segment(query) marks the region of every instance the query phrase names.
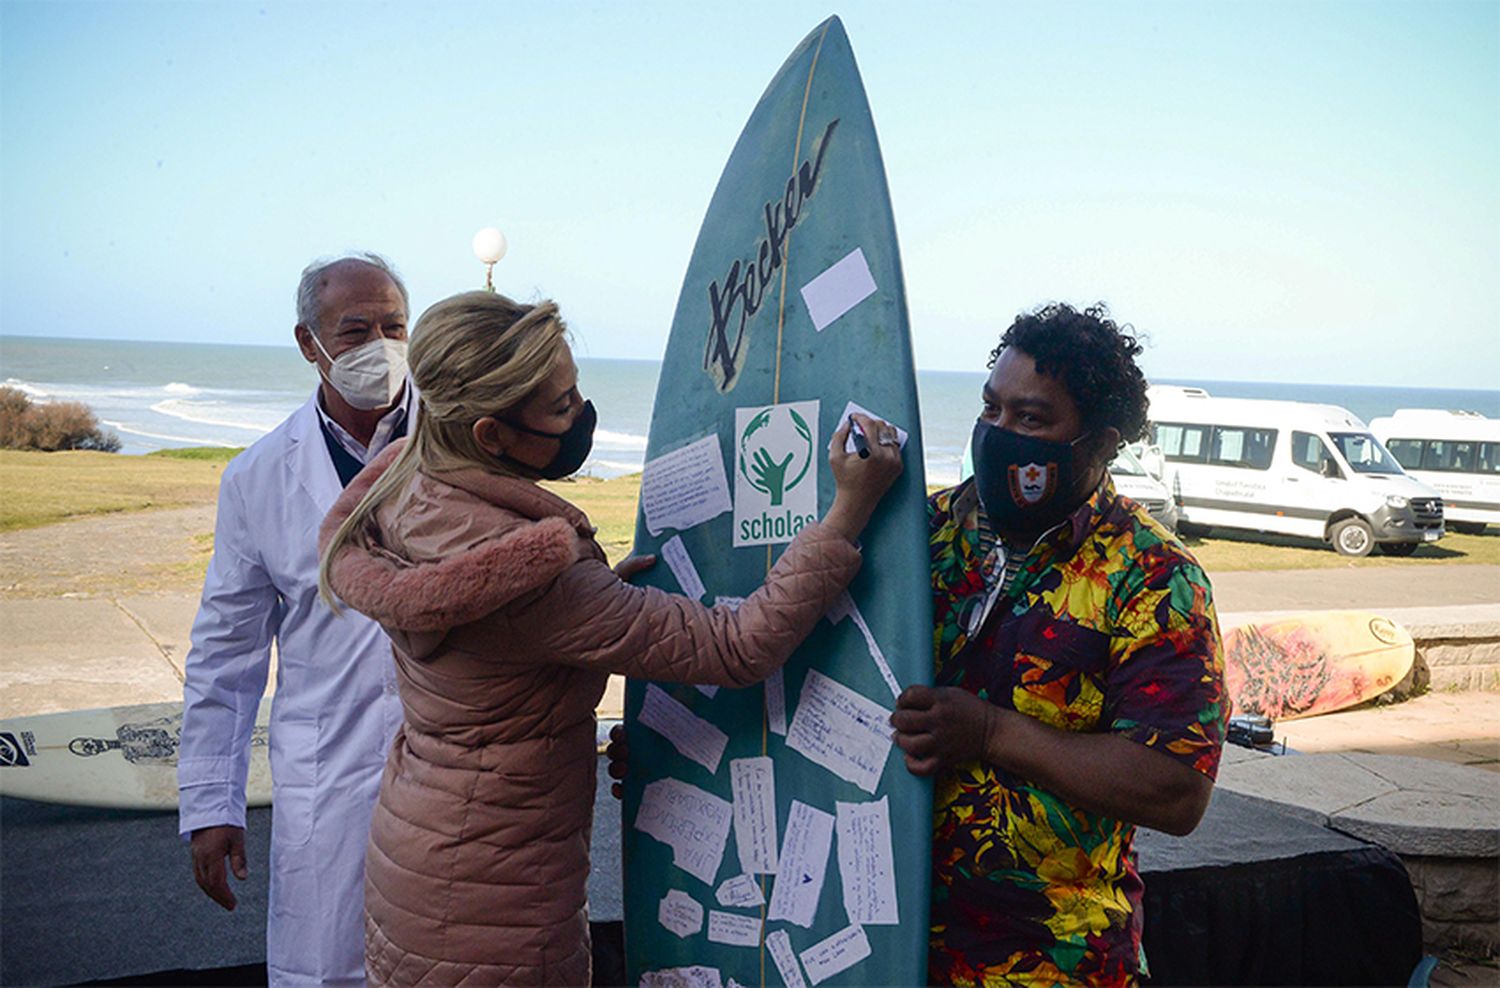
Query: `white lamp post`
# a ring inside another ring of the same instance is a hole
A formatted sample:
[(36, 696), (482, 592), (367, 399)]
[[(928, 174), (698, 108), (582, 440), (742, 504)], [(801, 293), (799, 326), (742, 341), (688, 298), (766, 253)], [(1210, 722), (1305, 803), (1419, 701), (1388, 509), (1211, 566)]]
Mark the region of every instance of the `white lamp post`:
[(494, 292), (492, 273), (494, 265), (504, 257), (507, 251), (507, 240), (499, 228), (487, 227), (478, 231), (474, 236), (472, 242), (472, 249), (477, 258), (486, 265), (486, 290)]

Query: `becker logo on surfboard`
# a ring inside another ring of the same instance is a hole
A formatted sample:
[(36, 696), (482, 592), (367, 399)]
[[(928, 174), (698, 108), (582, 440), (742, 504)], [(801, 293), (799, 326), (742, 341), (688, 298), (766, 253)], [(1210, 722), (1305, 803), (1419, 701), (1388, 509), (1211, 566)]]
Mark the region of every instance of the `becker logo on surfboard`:
[(773, 278), (786, 262), (788, 238), (804, 207), (816, 191), (831, 136), (840, 121), (836, 117), (813, 144), (809, 157), (803, 160), (787, 181), (783, 195), (764, 204), (763, 217), (765, 233), (747, 260), (735, 258), (722, 280), (713, 280), (708, 287), (711, 323), (704, 351), (703, 367), (712, 377), (721, 393), (734, 388), (745, 361), (747, 324), (759, 309)]
[(736, 409), (736, 456), (733, 543), (737, 547), (790, 542), (799, 530), (817, 519), (818, 458), (815, 454), (819, 406), (818, 400)]

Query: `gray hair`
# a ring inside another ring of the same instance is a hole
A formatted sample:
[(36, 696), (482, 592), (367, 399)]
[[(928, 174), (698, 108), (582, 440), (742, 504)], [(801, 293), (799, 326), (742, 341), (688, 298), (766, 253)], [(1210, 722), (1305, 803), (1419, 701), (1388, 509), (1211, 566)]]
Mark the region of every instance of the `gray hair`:
[(309, 265), (303, 270), (295, 298), (298, 325), (304, 325), (316, 333), (321, 331), (319, 321), (322, 293), (328, 282), (328, 274), (332, 268), (350, 261), (366, 264), (381, 271), (389, 277), (398, 289), (409, 315), (410, 305), (407, 289), (400, 276), (388, 260), (375, 252), (362, 251), (348, 253), (330, 258), (320, 258)]

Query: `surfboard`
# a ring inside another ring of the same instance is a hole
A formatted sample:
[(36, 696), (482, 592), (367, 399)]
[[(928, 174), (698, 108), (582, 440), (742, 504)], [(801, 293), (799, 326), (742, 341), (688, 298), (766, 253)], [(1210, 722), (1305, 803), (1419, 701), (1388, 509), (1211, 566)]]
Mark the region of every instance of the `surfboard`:
[(625, 713), (632, 753), (623, 809), (625, 939), (630, 984), (925, 984), (932, 804), (930, 783), (911, 776), (889, 738), (888, 718), (901, 687), (932, 681), (932, 620), (920, 424), (905, 296), (892, 211), (874, 126), (848, 38), (838, 18), (829, 18), (797, 46), (756, 105), (723, 171), (686, 272), (660, 374), (643, 475), (634, 551), (662, 557), (646, 581), (728, 608), (755, 590), (795, 532), (827, 510), (835, 493), (825, 451), (851, 402), (905, 430), (904, 472), (863, 534), (864, 566), (848, 592), (781, 671), (762, 684), (736, 690), (641, 682), (628, 684)]
[[(0, 720), (0, 795), (52, 803), (137, 810), (166, 810), (178, 807), (177, 766), (183, 705), (164, 703), (93, 709)], [(262, 701), (253, 730), (247, 788), (247, 805), (258, 806), (271, 803), (271, 781), (268, 752), (268, 728), (271, 699)]]
[(1367, 701), (1391, 689), (1412, 670), (1415, 654), (1413, 639), (1406, 629), (1381, 615), (1355, 611), (1310, 612), (1290, 618), (1229, 628), (1223, 633), (1226, 685), (1236, 714), (1260, 714), (1276, 720), (1295, 719), (1344, 709)]

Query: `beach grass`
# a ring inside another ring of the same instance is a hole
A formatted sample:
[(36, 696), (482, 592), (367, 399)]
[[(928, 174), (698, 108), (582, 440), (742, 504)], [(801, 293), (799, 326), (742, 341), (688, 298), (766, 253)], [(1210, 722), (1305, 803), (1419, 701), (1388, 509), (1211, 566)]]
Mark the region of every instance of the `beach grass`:
[(225, 459), (134, 456), (84, 451), (46, 452), (0, 450), (0, 531), (32, 528), (83, 516), (214, 503)]
[[(42, 453), (0, 450), (0, 532), (28, 528), (88, 515), (213, 503), (223, 467), (236, 450), (208, 448), (164, 451), (141, 457), (91, 452)], [(1500, 564), (1500, 528), (1493, 527), (1480, 536), (1449, 533), (1438, 543), (1419, 547), (1411, 557), (1399, 558), (1375, 554), (1358, 560), (1342, 556), (1314, 540), (1215, 530), (1204, 536), (1185, 536), (1184, 542), (1208, 572), (1298, 569), (1336, 569), (1383, 566), (1418, 567), (1448, 564)], [(586, 513), (598, 530), (597, 537), (612, 564), (625, 557), (632, 547), (640, 485), (639, 473), (607, 480), (585, 477), (542, 484)]]

